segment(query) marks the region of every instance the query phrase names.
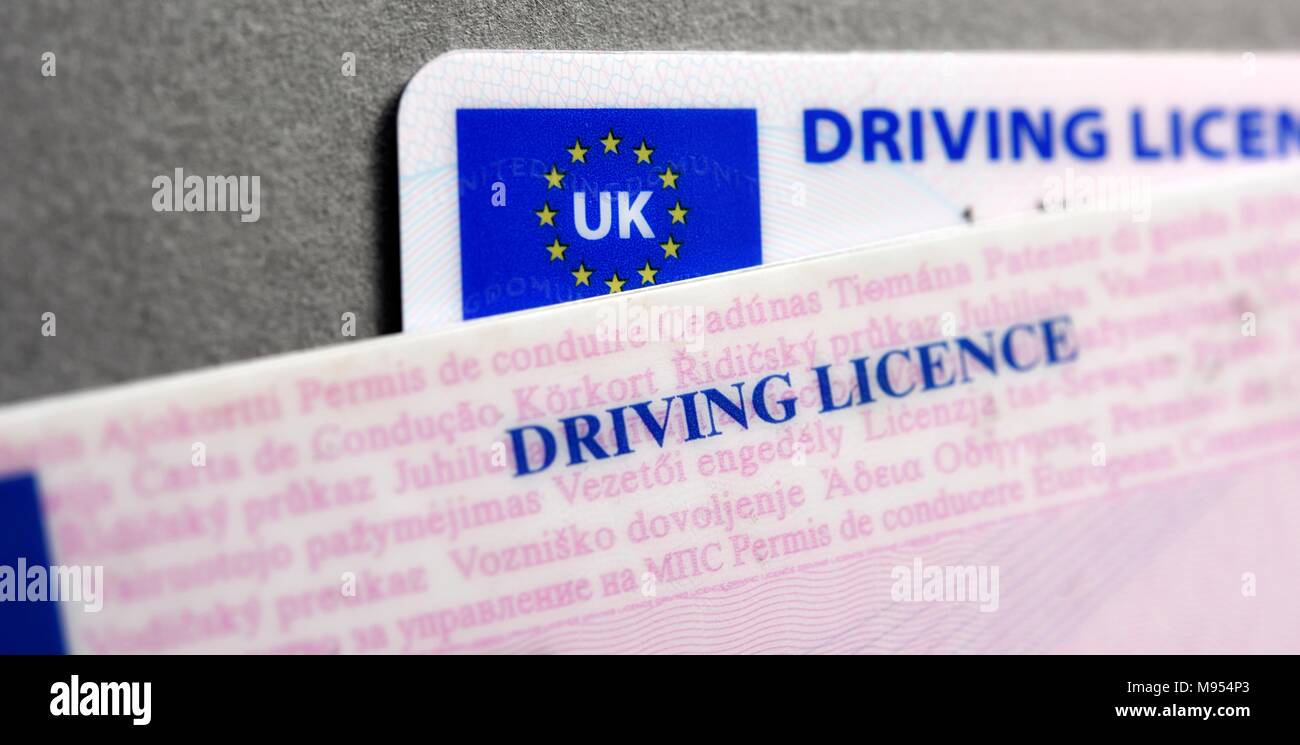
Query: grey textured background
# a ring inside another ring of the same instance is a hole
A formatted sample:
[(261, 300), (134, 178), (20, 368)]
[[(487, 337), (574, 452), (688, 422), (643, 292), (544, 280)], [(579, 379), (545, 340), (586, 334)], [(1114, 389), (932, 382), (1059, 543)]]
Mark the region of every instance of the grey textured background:
[[(452, 48), (820, 50), (889, 49), (1219, 49), (1248, 52), (1287, 48), (1300, 40), (1300, 2), (1081, 0), (1065, 3), (1024, 0), (997, 2), (664, 2), (337, 2), (3, 0), (0, 12), (0, 227), (0, 402), (339, 342), (339, 314), (356, 312), (359, 337), (401, 330), (394, 113), (403, 84), (429, 59)], [(256, 224), (242, 224), (234, 214), (154, 213), (152, 178), (178, 167), (197, 174), (248, 174), (262, 177), (262, 218)], [(340, 55), (350, 50), (359, 56), (356, 78), (340, 75)], [(41, 337), (40, 316), (48, 310), (57, 313), (58, 336)], [(57, 78), (40, 76), (41, 54), (57, 54)]]

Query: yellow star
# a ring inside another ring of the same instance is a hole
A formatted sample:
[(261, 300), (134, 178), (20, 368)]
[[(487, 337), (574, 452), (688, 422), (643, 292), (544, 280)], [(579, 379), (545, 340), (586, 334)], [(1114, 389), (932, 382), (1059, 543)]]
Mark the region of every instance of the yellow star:
[(541, 210), (535, 211), (535, 213), (539, 218), (539, 226), (548, 225), (554, 226), (553, 218), (558, 212), (550, 208), (548, 201)]
[(681, 174), (673, 171), (669, 165), (663, 173), (658, 174), (662, 182), (662, 188), (677, 188), (677, 179)]
[(618, 147), (621, 142), (621, 138), (616, 138), (611, 128), (606, 138), (599, 140), (604, 146), (604, 153), (608, 153), (612, 152), (616, 154), (618, 153)]
[(546, 247), (550, 254), (550, 260), (552, 261), (564, 259), (564, 254), (569, 245), (560, 243), (558, 236), (554, 239), (553, 243)]
[(608, 288), (610, 294), (621, 292), (625, 281), (619, 278), (615, 271), (611, 280), (604, 281)]
[(543, 174), (548, 182), (548, 190), (551, 188), (563, 188), (562, 181), (566, 174), (558, 171), (557, 167), (553, 164), (552, 168), (549, 173)]
[(636, 272), (640, 275), (642, 285), (651, 284), (655, 284), (655, 276), (659, 270), (653, 268), (647, 260), (644, 268)]
[(575, 278), (575, 286), (580, 285), (590, 286), (589, 279), (593, 272), (587, 269), (581, 261), (578, 269), (571, 272), (571, 273)]
[(689, 210), (682, 207), (679, 200), (678, 200), (673, 208), (667, 211), (672, 215), (672, 220), (670, 224), (675, 223), (686, 223), (685, 217)]
[(588, 152), (589, 148), (584, 148), (579, 140), (575, 140), (575, 145), (567, 150), (572, 159), (571, 162), (581, 162), (585, 163), (585, 154)]
[(644, 139), (643, 139), (639, 147), (633, 151), (637, 156), (637, 162), (638, 164), (643, 162), (649, 164), (651, 161), (651, 154), (655, 151), (648, 147)]
[(675, 241), (670, 234), (666, 242), (659, 244), (664, 251), (665, 255), (665, 258), (679, 258), (678, 251), (682, 244)]

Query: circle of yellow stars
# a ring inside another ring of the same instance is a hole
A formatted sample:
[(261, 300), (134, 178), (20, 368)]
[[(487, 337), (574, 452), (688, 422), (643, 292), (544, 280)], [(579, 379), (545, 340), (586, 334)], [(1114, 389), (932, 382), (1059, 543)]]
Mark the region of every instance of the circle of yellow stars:
[[(683, 244), (675, 239), (671, 233), (671, 225), (685, 225), (689, 211), (678, 199), (667, 211), (671, 218), (668, 239), (658, 245), (664, 252), (663, 260), (677, 259)], [(611, 127), (603, 138), (595, 140), (601, 147), (599, 155), (619, 155), (625, 138), (617, 136)], [(597, 147), (584, 145), (578, 137), (572, 147), (565, 149), (570, 157), (569, 166), (578, 163), (586, 164), (589, 153)], [(655, 168), (652, 157), (655, 151), (643, 137), (638, 146), (627, 151), (635, 155), (637, 165), (645, 164)], [(549, 171), (541, 174), (547, 180), (547, 191), (564, 188), (564, 180), (569, 172), (558, 169), (558, 163), (553, 163)], [(551, 207), (548, 198), (534, 214), (538, 217), (538, 227), (557, 227), (554, 220), (560, 211)], [(663, 189), (677, 189), (681, 173), (673, 170), (671, 164), (666, 164), (662, 171), (655, 171)], [(591, 286), (591, 278), (597, 274), (595, 269), (588, 267), (581, 260), (578, 268), (569, 272), (575, 278), (575, 286)], [(544, 247), (549, 253), (550, 261), (564, 261), (569, 245), (562, 243), (557, 233), (552, 242)], [(640, 277), (640, 286), (654, 285), (659, 271), (648, 259), (643, 267), (635, 272)], [(610, 294), (622, 291), (629, 279), (621, 278), (616, 271), (606, 280), (599, 280), (605, 284)]]

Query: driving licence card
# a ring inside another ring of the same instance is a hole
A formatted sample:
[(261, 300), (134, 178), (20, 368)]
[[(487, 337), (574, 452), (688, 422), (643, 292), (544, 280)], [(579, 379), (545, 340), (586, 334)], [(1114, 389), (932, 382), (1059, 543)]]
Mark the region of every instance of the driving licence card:
[(577, 652), (1092, 651), (1294, 651), (1300, 648), (1300, 596), (1290, 590), (1300, 562), (1300, 465), (1300, 182), (1295, 171), (1251, 175), (1155, 195), (1149, 223), (1110, 211), (1028, 217), (545, 308), (428, 333), (409, 333), (0, 409), (0, 640), (33, 651)]
[(1222, 173), (1226, 169), (1300, 155), (1299, 57), (1286, 55), (953, 53), (819, 54), (459, 51), (434, 59), (408, 83), (399, 111), (402, 295), (406, 329), (422, 329), (575, 299), (627, 291), (1015, 213), (1087, 208), (1125, 211), (1136, 223), (1151, 219), (1150, 188), (1161, 181)]

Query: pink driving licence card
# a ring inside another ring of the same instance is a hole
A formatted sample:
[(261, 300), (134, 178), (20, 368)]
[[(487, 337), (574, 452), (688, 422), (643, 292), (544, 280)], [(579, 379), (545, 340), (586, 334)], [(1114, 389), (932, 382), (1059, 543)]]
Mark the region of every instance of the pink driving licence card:
[(0, 470), (22, 474), (5, 480), (7, 525), (33, 548), (23, 558), (68, 574), (57, 612), (33, 621), (72, 651), (539, 652), (1240, 651), (1300, 649), (1300, 599), (1289, 589), (1300, 563), (1295, 483), (1300, 475), (1300, 184), (1293, 170), (1261, 170), (1258, 175), (1154, 194), (1149, 222), (1101, 212), (1023, 218), (495, 318), (438, 332), (407, 334), (0, 410)]

